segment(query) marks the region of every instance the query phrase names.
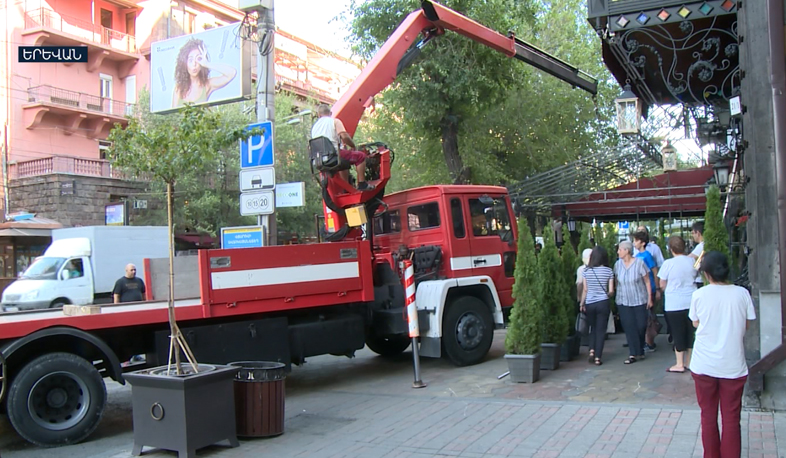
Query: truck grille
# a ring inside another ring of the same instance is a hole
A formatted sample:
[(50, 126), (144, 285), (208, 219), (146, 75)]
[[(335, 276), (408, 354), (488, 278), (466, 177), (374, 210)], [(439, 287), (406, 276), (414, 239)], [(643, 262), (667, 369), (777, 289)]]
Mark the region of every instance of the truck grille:
[(7, 294), (5, 297), (6, 301), (9, 302), (19, 301), (21, 295), (17, 294)]

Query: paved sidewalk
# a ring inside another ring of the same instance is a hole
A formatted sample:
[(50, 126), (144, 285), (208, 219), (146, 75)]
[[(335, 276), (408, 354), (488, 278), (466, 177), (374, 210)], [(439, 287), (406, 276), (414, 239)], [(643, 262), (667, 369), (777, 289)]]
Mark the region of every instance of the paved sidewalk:
[[(703, 454), (699, 433), (699, 414), (690, 374), (668, 374), (664, 371), (674, 360), (663, 337), (660, 349), (632, 367), (621, 364), (627, 352), (622, 348), (623, 336), (609, 338), (603, 367), (587, 364), (585, 347), (582, 358), (561, 365), (560, 370), (541, 373), (541, 381), (533, 385), (511, 383), (507, 377), (499, 381), (496, 376), (508, 370), (503, 357), (504, 331), (498, 331), (488, 360), (474, 367), (456, 368), (443, 360), (423, 359), (423, 378), (430, 384), (426, 389), (412, 390), (411, 353), (389, 361), (365, 350), (352, 359), (325, 356), (311, 359), (304, 367), (296, 367), (287, 379), (286, 418), (285, 433), (277, 438), (242, 440), (236, 449), (214, 446), (197, 451), (198, 457), (388, 457), (621, 457), (694, 457)], [(90, 440), (78, 445), (44, 450), (26, 443), (13, 432), (5, 417), (0, 416), (0, 455), (4, 458), (130, 457), (133, 438), (129, 387), (109, 383), (109, 405), (102, 424)], [(745, 411), (742, 418), (743, 458), (786, 458), (786, 414)], [(143, 457), (160, 458), (176, 457), (177, 453), (146, 448)]]

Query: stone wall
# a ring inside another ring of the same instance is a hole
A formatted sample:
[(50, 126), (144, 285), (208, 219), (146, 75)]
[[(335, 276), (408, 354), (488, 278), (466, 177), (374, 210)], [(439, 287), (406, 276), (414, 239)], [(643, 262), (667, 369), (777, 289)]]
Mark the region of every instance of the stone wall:
[[(58, 221), (65, 227), (105, 225), (105, 205), (122, 200), (129, 200), (129, 219), (131, 223), (159, 203), (153, 202), (145, 192), (148, 183), (119, 180), (120, 179), (64, 174), (51, 174), (11, 180), (9, 184), (9, 212), (28, 211)], [(134, 199), (143, 199), (148, 201), (148, 209), (132, 209)]]

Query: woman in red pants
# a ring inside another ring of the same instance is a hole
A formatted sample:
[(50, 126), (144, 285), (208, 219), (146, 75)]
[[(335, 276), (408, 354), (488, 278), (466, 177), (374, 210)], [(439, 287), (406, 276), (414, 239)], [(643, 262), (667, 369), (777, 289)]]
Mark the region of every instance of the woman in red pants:
[[(709, 284), (693, 293), (688, 317), (697, 328), (690, 370), (693, 374), (698, 401), (701, 411), (702, 440), (705, 458), (739, 458), (741, 454), (740, 416), (743, 391), (748, 372), (744, 351), (743, 339), (750, 320), (756, 319), (751, 296), (746, 289), (728, 283), (729, 265), (725, 255), (715, 250), (705, 254), (701, 263), (701, 270)], [(722, 437), (719, 433), (717, 418), (719, 405), (722, 418)]]

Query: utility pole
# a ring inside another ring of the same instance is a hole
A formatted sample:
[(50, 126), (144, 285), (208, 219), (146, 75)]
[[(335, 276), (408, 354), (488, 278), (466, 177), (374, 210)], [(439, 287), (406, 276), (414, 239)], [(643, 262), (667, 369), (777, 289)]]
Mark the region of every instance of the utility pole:
[[(269, 0), (264, 7), (260, 9), (257, 24), (257, 33), (262, 39), (258, 42), (259, 46), (257, 60), (257, 81), (256, 110), (258, 122), (271, 121), (271, 133), (275, 155), (275, 103), (274, 99), (275, 85), (274, 51), (275, 45), (274, 0)], [(264, 241), (265, 246), (277, 244), (277, 227), (275, 213), (258, 216), (258, 224), (263, 227)]]

